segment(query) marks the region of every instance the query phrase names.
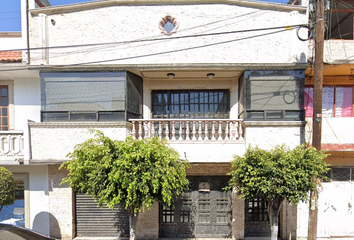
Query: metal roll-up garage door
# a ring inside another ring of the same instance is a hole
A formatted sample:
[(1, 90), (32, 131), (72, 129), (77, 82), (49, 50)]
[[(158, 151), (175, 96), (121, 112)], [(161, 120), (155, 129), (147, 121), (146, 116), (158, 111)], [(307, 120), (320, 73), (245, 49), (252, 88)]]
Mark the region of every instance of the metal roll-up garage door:
[(78, 237), (129, 237), (129, 216), (128, 211), (121, 207), (118, 207), (114, 209), (110, 209), (104, 204), (101, 208), (97, 207), (97, 204), (91, 196), (83, 194), (76, 194), (76, 233)]

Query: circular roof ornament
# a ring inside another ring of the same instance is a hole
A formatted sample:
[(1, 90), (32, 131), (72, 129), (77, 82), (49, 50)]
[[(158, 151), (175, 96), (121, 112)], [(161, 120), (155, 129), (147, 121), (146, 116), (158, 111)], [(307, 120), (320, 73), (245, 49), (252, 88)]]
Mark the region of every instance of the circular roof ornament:
[(159, 24), (159, 28), (163, 34), (167, 35), (171, 35), (174, 33), (176, 33), (179, 26), (179, 24), (177, 20), (169, 15), (166, 15), (165, 17), (160, 20)]

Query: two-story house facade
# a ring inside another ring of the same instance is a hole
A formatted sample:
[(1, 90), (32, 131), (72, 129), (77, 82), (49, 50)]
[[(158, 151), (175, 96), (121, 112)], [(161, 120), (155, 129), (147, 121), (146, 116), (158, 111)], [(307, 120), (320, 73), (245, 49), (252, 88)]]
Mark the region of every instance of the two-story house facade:
[[(28, 191), (29, 197), (25, 198), (29, 211), (24, 225), (35, 229), (41, 221), (44, 225), (38, 230), (57, 238), (70, 239), (76, 237), (127, 236), (127, 212), (119, 208), (114, 211), (99, 209), (90, 197), (77, 194), (68, 187), (59, 183), (67, 173), (58, 169), (62, 162), (70, 160), (67, 156), (75, 146), (90, 137), (88, 130), (92, 128), (100, 130), (113, 139), (124, 139), (128, 136), (139, 138), (158, 136), (167, 138), (170, 145), (180, 153), (180, 157), (189, 160), (192, 166), (188, 173), (191, 184), (190, 190), (179, 198), (174, 208), (156, 203), (152, 208), (139, 215), (137, 234), (139, 238), (230, 238), (265, 237), (269, 232), (269, 224), (262, 199), (246, 202), (237, 198), (235, 193), (222, 191), (228, 180), (227, 175), (233, 155), (242, 155), (249, 144), (269, 149), (282, 143), (292, 147), (305, 142), (304, 88), (307, 63), (307, 43), (299, 39), (297, 29), (307, 23), (307, 7), (239, 0), (206, 2), (177, 0), (169, 1), (119, 1), (107, 0), (61, 6), (52, 6), (37, 8), (30, 4), (28, 15), (28, 72), (36, 75), (25, 89), (34, 97), (30, 108), (23, 110), (28, 119), (24, 143), (28, 156), (21, 166), (7, 166), (15, 173), (26, 174), (29, 184)], [(281, 215), (280, 235), (283, 239), (296, 236), (296, 206), (284, 206)], [(37, 175), (31, 174), (32, 169), (36, 169)]]

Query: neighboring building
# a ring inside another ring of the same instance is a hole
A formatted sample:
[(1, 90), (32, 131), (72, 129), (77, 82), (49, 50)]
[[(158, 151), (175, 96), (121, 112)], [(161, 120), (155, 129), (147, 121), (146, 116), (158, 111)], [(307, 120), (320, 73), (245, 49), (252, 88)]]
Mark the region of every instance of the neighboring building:
[[(282, 143), (292, 147), (305, 142), (304, 88), (308, 43), (299, 40), (296, 29), (287, 26), (307, 24), (307, 7), (244, 0), (216, 1), (204, 3), (196, 0), (182, 1), (128, 1), (106, 0), (64, 6), (35, 8), (34, 1), (29, 1), (28, 28), (28, 75), (22, 79), (13, 78), (15, 120), (22, 124), (18, 129), (23, 131), (23, 165), (14, 165), (12, 156), (5, 165), (16, 174), (24, 174), (26, 187), (24, 198), (26, 213), (24, 225), (57, 238), (68, 239), (76, 237), (126, 236), (128, 223), (126, 212), (121, 210), (98, 209), (92, 199), (75, 193), (60, 183), (67, 173), (58, 169), (61, 163), (69, 160), (67, 155), (78, 144), (90, 137), (87, 129), (94, 128), (100, 130), (113, 139), (125, 139), (129, 134), (139, 139), (154, 136), (166, 137), (170, 145), (193, 164), (188, 173), (192, 188), (178, 200), (174, 209), (156, 203), (152, 208), (139, 216), (137, 238), (154, 239), (166, 237), (185, 238), (238, 238), (263, 237), (269, 234), (269, 223), (263, 202), (260, 198), (246, 203), (229, 192), (223, 192), (233, 154), (242, 155), (249, 144), (269, 149)], [(281, 221), (280, 238), (285, 239), (296, 238), (296, 206), (284, 206), (280, 215)]]
[[(16, 183), (16, 199), (14, 204), (8, 207), (4, 207), (0, 213), (0, 222), (3, 222), (31, 228), (42, 233), (49, 234), (49, 221), (50, 217), (48, 195), (48, 165), (35, 165), (31, 164), (30, 141), (28, 122), (33, 121), (35, 122), (40, 121), (40, 80), (39, 71), (28, 70), (27, 33), (27, 19), (26, 0), (21, 0), (21, 22), (22, 30), (18, 32), (0, 32), (0, 132), (0, 165), (5, 167), (13, 172)], [(38, 4), (46, 5), (46, 1), (42, 0), (32, 1), (31, 8), (38, 7)]]
[[(325, 17), (326, 28), (324, 46), (324, 56), (322, 118), (322, 137), (321, 148), (331, 155), (325, 160), (331, 164), (331, 170), (329, 174), (330, 182), (323, 183), (323, 189), (319, 198), (318, 223), (318, 237), (354, 237), (354, 231), (353, 221), (354, 189), (353, 185), (354, 175), (354, 127), (354, 104), (353, 92), (354, 88), (354, 36), (353, 31), (354, 21), (354, 2), (346, 0), (330, 0), (326, 6)], [(306, 72), (305, 91), (305, 105), (307, 126), (306, 127), (306, 142), (312, 143), (313, 82), (314, 80), (313, 55), (314, 57), (314, 41), (310, 40), (309, 47), (310, 65)], [(308, 209), (306, 205), (300, 203), (298, 215), (298, 237), (307, 237), (307, 229)]]

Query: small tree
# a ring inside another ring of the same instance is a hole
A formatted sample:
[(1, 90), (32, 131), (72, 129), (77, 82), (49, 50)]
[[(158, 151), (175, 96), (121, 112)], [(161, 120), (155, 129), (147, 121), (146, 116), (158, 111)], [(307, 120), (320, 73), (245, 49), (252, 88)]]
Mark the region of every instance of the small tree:
[(0, 212), (1, 212), (4, 206), (8, 206), (13, 204), (15, 200), (15, 185), (14, 178), (12, 172), (11, 172), (3, 167), (0, 167)]
[(245, 153), (244, 157), (236, 156), (232, 163), (230, 187), (236, 187), (238, 195), (247, 201), (261, 196), (266, 203), (270, 222), (271, 232), (271, 240), (277, 240), (279, 221), (278, 219), (281, 206), (285, 199), (291, 203), (297, 204), (300, 200), (305, 201), (309, 199), (309, 191), (317, 189), (321, 179), (325, 178), (328, 170), (328, 166), (323, 160), (327, 155), (313, 148), (306, 148), (303, 146), (299, 146), (292, 150), (288, 150), (283, 146), (277, 146), (275, 149), (268, 151), (262, 149), (249, 147)]
[(114, 141), (109, 138), (104, 136), (102, 132), (96, 131), (95, 137), (77, 145), (72, 153), (68, 155), (72, 160), (62, 164), (61, 168), (64, 167), (69, 171), (68, 177), (64, 178), (62, 183), (67, 183), (76, 190), (80, 192), (85, 192), (98, 201), (100, 207), (104, 202), (112, 209), (116, 204), (123, 205), (129, 212), (130, 234), (130, 240), (135, 240), (136, 217), (141, 209), (147, 207), (151, 207), (155, 200), (171, 205), (175, 196), (179, 194), (188, 186), (189, 182), (186, 176), (186, 168), (190, 165), (187, 161), (179, 159), (179, 154), (174, 150), (168, 146), (166, 140), (156, 138), (140, 140), (133, 140), (130, 136), (124, 141)]

